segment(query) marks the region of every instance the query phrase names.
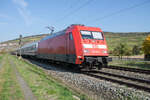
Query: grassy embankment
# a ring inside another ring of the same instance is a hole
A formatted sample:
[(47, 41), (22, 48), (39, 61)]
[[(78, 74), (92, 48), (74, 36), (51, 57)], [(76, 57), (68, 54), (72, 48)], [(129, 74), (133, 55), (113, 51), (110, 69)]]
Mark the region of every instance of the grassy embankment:
[(20, 88), (19, 83), (18, 85), (17, 80), (14, 72), (12, 67), (9, 66), (11, 66), (9, 62), (8, 64), (8, 59), (7, 55), (0, 55), (0, 100), (24, 100), (24, 97)]
[(122, 60), (115, 60), (111, 62), (110, 61), (109, 65), (113, 65), (125, 67), (136, 68), (143, 69), (150, 70), (150, 62), (134, 61), (130, 61)]
[(23, 61), (24, 60), (19, 60), (15, 58), (17, 57), (11, 56), (10, 55), (11, 58), (14, 62), (15, 63), (18, 70), (25, 80), (29, 86), (36, 97), (40, 100), (48, 100), (52, 99), (53, 100), (53, 99), (58, 100), (77, 100), (73, 97), (76, 96), (78, 96), (82, 99), (80, 100), (85, 100), (85, 97), (84, 96), (80, 96), (80, 95), (68, 89), (67, 87), (63, 86), (57, 82), (45, 73), (42, 69), (38, 67)]

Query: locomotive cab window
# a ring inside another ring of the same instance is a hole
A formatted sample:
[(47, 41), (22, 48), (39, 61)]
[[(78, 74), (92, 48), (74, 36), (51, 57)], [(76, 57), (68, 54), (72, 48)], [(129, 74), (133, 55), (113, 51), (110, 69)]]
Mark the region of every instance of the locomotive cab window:
[(101, 32), (91, 31), (81, 31), (82, 40), (83, 39), (93, 39), (102, 40), (103, 38), (103, 36)]
[(71, 31), (69, 34), (69, 39), (72, 40), (73, 40), (73, 37)]
[(92, 39), (93, 38), (92, 35), (90, 31), (81, 31), (82, 38), (85, 39)]
[(93, 38), (96, 39), (103, 39), (102, 33), (100, 32), (92, 32)]

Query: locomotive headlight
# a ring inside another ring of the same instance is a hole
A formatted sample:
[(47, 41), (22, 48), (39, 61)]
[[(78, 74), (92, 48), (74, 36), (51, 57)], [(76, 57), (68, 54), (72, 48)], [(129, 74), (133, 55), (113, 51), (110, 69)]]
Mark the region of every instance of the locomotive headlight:
[(93, 48), (93, 45), (91, 44), (83, 44), (83, 47), (86, 48)]
[(107, 53), (107, 51), (105, 50), (103, 50), (103, 53)]
[(105, 49), (107, 48), (106, 45), (98, 45), (98, 48)]
[(89, 53), (89, 50), (85, 49), (84, 52), (85, 53)]

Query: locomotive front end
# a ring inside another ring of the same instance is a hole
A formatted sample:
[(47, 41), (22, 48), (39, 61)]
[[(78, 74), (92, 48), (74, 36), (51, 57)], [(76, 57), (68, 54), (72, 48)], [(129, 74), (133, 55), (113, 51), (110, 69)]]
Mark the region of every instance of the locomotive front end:
[(82, 56), (81, 55), (80, 61), (82, 61), (82, 66), (87, 67), (90, 69), (95, 68), (101, 69), (102, 67), (106, 67), (109, 61), (111, 61), (111, 58), (107, 57), (109, 56), (108, 51), (108, 49), (106, 41), (103, 33), (100, 28), (90, 27), (83, 27), (83, 26), (77, 29), (81, 30), (79, 31), (81, 42), (81, 46), (82, 50), (81, 52), (80, 50), (80, 55), (82, 51)]

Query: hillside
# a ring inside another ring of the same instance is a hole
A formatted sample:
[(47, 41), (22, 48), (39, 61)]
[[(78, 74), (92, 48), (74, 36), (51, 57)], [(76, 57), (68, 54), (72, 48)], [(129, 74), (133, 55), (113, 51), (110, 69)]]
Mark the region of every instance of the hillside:
[(118, 33), (108, 32), (104, 32), (104, 34), (106, 38), (107, 43), (109, 48), (109, 51), (112, 51), (115, 47), (121, 43), (123, 43), (127, 44), (127, 45), (130, 49), (135, 45), (142, 46), (142, 44), (144, 40), (147, 36), (149, 33), (150, 35), (150, 32), (138, 32), (124, 33)]
[[(4, 51), (2, 50), (6, 51), (10, 51), (15, 50), (19, 47), (19, 38), (17, 38), (17, 39), (5, 41), (5, 42), (0, 43), (0, 51)], [(38, 34), (40, 35), (36, 35), (24, 37), (22, 39), (22, 45), (32, 42), (37, 41), (44, 37), (48, 35), (49, 34)]]
[[(135, 45), (141, 46), (143, 42), (143, 41), (150, 32), (143, 32), (139, 33), (141, 32), (124, 33), (120, 33), (108, 32), (104, 32), (104, 34), (106, 38), (107, 43), (109, 48), (109, 52), (113, 50), (118, 44), (119, 46), (119, 43), (126, 43), (127, 45), (130, 49)], [(17, 38), (18, 39), (11, 40), (1, 43), (0, 44), (0, 50), (6, 49), (9, 50), (13, 50), (17, 48), (18, 46), (19, 39)], [(41, 35), (37, 35), (25, 37), (22, 39), (22, 43), (24, 46), (24, 44), (40, 40), (42, 38), (48, 35), (49, 34), (39, 34)]]

